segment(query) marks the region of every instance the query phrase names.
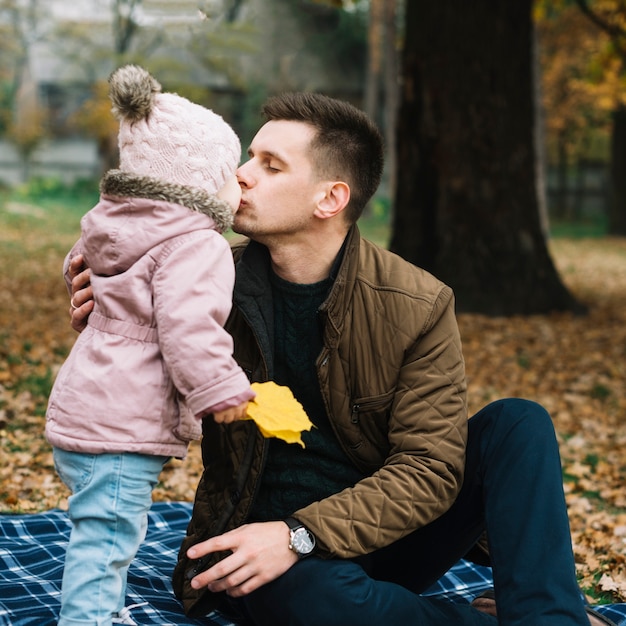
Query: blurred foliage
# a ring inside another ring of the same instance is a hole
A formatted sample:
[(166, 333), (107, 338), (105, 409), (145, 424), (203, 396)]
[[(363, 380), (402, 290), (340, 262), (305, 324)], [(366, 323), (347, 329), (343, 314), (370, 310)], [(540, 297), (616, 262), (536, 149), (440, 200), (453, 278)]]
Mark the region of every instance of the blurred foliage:
[(258, 50), (255, 39), (256, 31), (254, 25), (247, 21), (230, 22), (223, 19), (212, 19), (207, 15), (202, 21), (192, 26), (186, 40), (186, 45), (190, 54), (200, 66), (219, 76), (224, 77), (229, 87), (241, 91), (245, 91), (247, 82), (243, 68), (246, 59), (255, 54)]
[(39, 104), (34, 86), (30, 80), (28, 59), (30, 49), (47, 35), (41, 19), (46, 15), (46, 7), (36, 0), (25, 3), (18, 0), (0, 0), (0, 132), (6, 133), (12, 139), (22, 156), (26, 161), (45, 134), (45, 113)]
[(100, 140), (106, 141), (117, 135), (118, 128), (118, 124), (111, 111), (112, 105), (108, 95), (108, 82), (103, 80), (95, 82), (91, 90), (92, 96), (87, 100), (83, 104), (74, 115), (73, 119), (77, 126), (87, 134), (92, 136)]
[(611, 130), (613, 112), (626, 104), (626, 5), (618, 0), (538, 0), (535, 4), (535, 18), (538, 32), (543, 102), (545, 112), (547, 140), (553, 154), (557, 140), (566, 142), (568, 154), (574, 155), (582, 153), (593, 158), (593, 148), (602, 145), (603, 159), (608, 159), (608, 140)]
[(611, 128), (611, 112), (620, 104), (626, 103), (626, 82), (622, 72), (622, 64), (608, 35), (600, 30), (583, 14), (575, 3), (562, 0), (541, 0), (536, 3), (535, 10), (540, 56), (542, 101), (545, 118), (546, 139), (552, 161), (556, 160), (556, 152), (560, 142), (570, 156), (589, 155), (590, 148), (600, 142), (604, 147), (604, 159), (608, 158), (608, 138)]
[(613, 47), (612, 53), (620, 56), (623, 64), (626, 60), (626, 4), (621, 0), (575, 0), (575, 3), (586, 17), (598, 28), (610, 37)]
[(27, 160), (46, 135), (45, 118), (45, 112), (38, 106), (18, 106), (19, 114), (14, 117), (9, 124), (7, 130), (7, 136), (17, 148), (19, 153)]
[(348, 76), (357, 71), (361, 85), (365, 79), (366, 60), (368, 53), (368, 44), (367, 40), (370, 0), (339, 1), (325, 0), (302, 2), (295, 0), (283, 0), (282, 4), (286, 7), (295, 24), (302, 34), (301, 53), (316, 58), (329, 74), (335, 72), (339, 75)]
[(11, 114), (13, 94), (11, 86), (8, 81), (2, 78), (2, 71), (0, 71), (0, 136), (4, 135), (6, 132), (11, 119)]
[(48, 134), (45, 123), (46, 114), (38, 99), (36, 92), (36, 85), (30, 80), (24, 80), (17, 93), (14, 110), (7, 127), (7, 136), (17, 149), (22, 161), (22, 175), (24, 179), (28, 179), (32, 154)]
[(119, 125), (111, 111), (112, 105), (108, 95), (108, 82), (101, 80), (94, 83), (91, 90), (92, 96), (86, 100), (82, 104), (69, 120), (74, 123), (87, 137), (91, 137), (96, 140), (103, 173), (118, 166), (117, 138)]

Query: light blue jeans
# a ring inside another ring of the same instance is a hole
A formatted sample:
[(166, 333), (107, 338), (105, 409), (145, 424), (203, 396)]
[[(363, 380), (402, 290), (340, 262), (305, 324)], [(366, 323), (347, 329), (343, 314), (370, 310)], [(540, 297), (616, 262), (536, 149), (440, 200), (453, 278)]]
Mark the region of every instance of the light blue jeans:
[(69, 517), (73, 524), (66, 556), (62, 585), (62, 606), (58, 626), (110, 626), (114, 615), (124, 607), (128, 568), (146, 534), (147, 526), (147, 514), (152, 504), (152, 492), (167, 457), (128, 453), (98, 454), (77, 453), (54, 448), (54, 462), (58, 474), (72, 492), (69, 502)]

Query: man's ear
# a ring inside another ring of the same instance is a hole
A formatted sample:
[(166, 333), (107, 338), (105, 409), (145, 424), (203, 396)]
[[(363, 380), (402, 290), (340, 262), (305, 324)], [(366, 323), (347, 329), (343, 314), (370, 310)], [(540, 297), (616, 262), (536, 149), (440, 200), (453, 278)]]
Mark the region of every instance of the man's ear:
[(333, 217), (341, 212), (347, 205), (350, 199), (350, 189), (347, 183), (343, 182), (327, 182), (317, 195), (316, 209), (314, 213), (315, 216), (322, 219)]

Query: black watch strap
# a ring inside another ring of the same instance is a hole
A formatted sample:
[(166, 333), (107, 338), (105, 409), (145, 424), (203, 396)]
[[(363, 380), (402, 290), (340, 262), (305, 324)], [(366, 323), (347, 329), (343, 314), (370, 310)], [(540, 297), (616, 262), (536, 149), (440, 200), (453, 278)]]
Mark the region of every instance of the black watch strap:
[(283, 520), (288, 526), (292, 531), (297, 529), (298, 528), (303, 526), (303, 524), (293, 517), (288, 517)]

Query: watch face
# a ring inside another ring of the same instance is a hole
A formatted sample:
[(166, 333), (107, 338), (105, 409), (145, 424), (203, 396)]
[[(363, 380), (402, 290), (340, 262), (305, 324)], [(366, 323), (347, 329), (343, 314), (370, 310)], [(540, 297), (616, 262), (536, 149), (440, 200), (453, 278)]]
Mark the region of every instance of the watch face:
[(305, 528), (299, 528), (293, 532), (291, 542), (294, 550), (301, 555), (306, 555), (312, 552), (315, 546), (314, 539)]

